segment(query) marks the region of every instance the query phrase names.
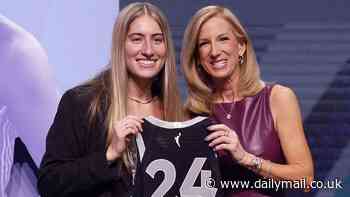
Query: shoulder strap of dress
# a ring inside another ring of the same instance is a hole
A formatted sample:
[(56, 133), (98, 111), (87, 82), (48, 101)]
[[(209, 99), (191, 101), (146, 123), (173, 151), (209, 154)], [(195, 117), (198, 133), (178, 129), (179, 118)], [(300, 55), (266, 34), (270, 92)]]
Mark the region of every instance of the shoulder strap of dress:
[(264, 89), (265, 87), (267, 95), (269, 98), (271, 94), (271, 92), (273, 88), (276, 84), (276, 83), (271, 82), (266, 82), (265, 85)]

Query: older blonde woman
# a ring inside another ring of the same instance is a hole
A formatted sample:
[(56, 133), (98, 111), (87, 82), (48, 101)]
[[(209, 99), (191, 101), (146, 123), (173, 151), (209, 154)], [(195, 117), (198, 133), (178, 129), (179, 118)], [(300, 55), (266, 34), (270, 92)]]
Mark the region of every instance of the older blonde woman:
[(166, 19), (158, 8), (148, 3), (134, 3), (121, 10), (114, 26), (110, 66), (95, 78), (84, 85), (71, 89), (64, 94), (59, 105), (55, 120), (48, 134), (46, 151), (40, 169), (38, 187), (42, 197), (84, 196), (130, 196), (132, 177), (135, 170), (135, 150), (134, 139), (135, 135), (142, 131), (141, 125), (143, 117), (150, 115), (165, 120), (172, 121), (181, 120), (181, 105), (176, 84), (175, 56), (168, 24)]
[[(209, 6), (201, 9), (195, 13), (187, 27), (184, 38), (182, 52), (182, 67), (188, 84), (189, 94), (186, 104), (187, 111), (191, 114), (210, 114), (218, 124), (208, 127), (211, 132), (206, 139), (214, 150), (219, 151), (223, 180), (249, 180), (251, 184), (264, 177), (276, 180), (301, 180), (306, 178), (308, 183), (313, 179), (313, 163), (309, 148), (304, 134), (300, 112), (297, 99), (294, 93), (290, 88), (275, 84), (264, 83), (260, 78), (259, 68), (252, 44), (246, 32), (236, 16), (229, 9), (218, 6)], [(226, 196), (281, 196), (283, 192), (276, 192), (274, 187), (266, 190), (250, 187), (248, 188), (235, 188), (226, 191)]]

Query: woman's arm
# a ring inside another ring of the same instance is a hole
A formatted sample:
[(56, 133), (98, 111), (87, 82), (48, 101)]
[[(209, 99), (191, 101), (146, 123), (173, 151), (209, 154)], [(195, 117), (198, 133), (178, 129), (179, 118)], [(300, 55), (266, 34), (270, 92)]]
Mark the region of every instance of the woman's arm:
[[(83, 154), (79, 147), (85, 146), (81, 143), (86, 142), (84, 139), (87, 135), (82, 124), (88, 124), (81, 121), (82, 110), (80, 108), (79, 104), (74, 97), (73, 92), (69, 91), (64, 94), (60, 102), (55, 118), (54, 122), (49, 131), (46, 142), (46, 151), (40, 167), (38, 185), (39, 193), (44, 197), (48, 196), (52, 197), (59, 196), (69, 196), (74, 194), (78, 195), (81, 192), (86, 192), (94, 189), (99, 185), (119, 178), (118, 169), (116, 166), (122, 164), (119, 160), (113, 164), (113, 166), (108, 165), (106, 158), (106, 151), (94, 152)], [(99, 132), (103, 131), (95, 131)]]
[[(296, 95), (292, 90), (284, 86), (276, 85), (272, 90), (270, 100), (271, 111), (274, 119), (275, 125), (284, 154), (288, 164), (278, 164), (266, 160), (262, 160), (262, 164), (258, 174), (276, 179), (289, 180), (298, 180), (306, 178), (307, 182), (309, 183), (313, 180), (314, 174), (312, 157), (306, 139), (303, 128), (301, 115)], [(251, 161), (255, 156), (248, 154), (241, 163), (247, 166), (251, 165)]]

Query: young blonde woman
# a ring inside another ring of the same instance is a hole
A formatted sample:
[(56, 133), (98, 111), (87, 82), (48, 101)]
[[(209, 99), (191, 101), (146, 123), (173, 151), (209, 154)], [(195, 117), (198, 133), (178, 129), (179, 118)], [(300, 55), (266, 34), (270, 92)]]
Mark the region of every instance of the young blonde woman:
[(64, 94), (59, 105), (55, 119), (47, 137), (46, 152), (42, 161), (39, 174), (38, 189), (42, 197), (85, 196), (97, 197), (108, 196), (130, 196), (132, 181), (135, 170), (135, 135), (142, 131), (142, 118), (151, 115), (160, 119), (171, 121), (181, 120), (181, 105), (176, 81), (175, 58), (174, 51), (168, 24), (166, 19), (159, 9), (150, 3), (133, 3), (121, 10), (114, 26), (110, 64), (108, 68), (92, 80), (81, 86), (73, 88)]
[(298, 101), (293, 91), (289, 88), (281, 85), (265, 83), (260, 78), (259, 68), (252, 44), (245, 30), (237, 18), (229, 9), (218, 6), (208, 6), (197, 11), (190, 21), (185, 32), (182, 51), (182, 67), (188, 84), (189, 94), (186, 104), (186, 110), (191, 114), (204, 114), (211, 115), (218, 124), (208, 127), (211, 132), (206, 139), (211, 147), (219, 153), (223, 179), (233, 181), (250, 181), (251, 187), (247, 188), (239, 187), (226, 190), (226, 196), (237, 196), (242, 197), (283, 196), (283, 191), (276, 192), (276, 188), (264, 189), (254, 188), (254, 181), (265, 178), (271, 178), (275, 180), (300, 180), (305, 179), (309, 184), (313, 177), (313, 163), (309, 148), (304, 134)]

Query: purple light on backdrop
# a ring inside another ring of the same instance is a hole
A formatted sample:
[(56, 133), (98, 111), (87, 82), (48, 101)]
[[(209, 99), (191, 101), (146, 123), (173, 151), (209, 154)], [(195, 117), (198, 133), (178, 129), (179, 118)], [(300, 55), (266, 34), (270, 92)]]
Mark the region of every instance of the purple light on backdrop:
[[(88, 2), (82, 1), (59, 1), (35, 0), (28, 2), (24, 2), (17, 0), (6, 0), (1, 2), (0, 13), (0, 197), (27, 196), (38, 196), (36, 189), (36, 178), (31, 167), (38, 166), (45, 149), (45, 139), (49, 128), (52, 123), (60, 95), (66, 90), (88, 79), (102, 69), (108, 60), (113, 22), (119, 10), (119, 0), (107, 0), (102, 3), (95, 1)], [(35, 162), (24, 163), (22, 157), (17, 161), (16, 155), (26, 155), (32, 158)], [(27, 148), (28, 153), (18, 154), (18, 144)], [(18, 143), (20, 137), (22, 143)]]
[(45, 51), (34, 36), (4, 16), (0, 15), (0, 63), (1, 67), (0, 74), (0, 149), (1, 156), (0, 163), (0, 188), (1, 196), (30, 196), (36, 192), (33, 182), (33, 173), (28, 169), (28, 164), (18, 165), (14, 165), (15, 138), (19, 137), (23, 142), (37, 166), (38, 166), (45, 149), (45, 138), (50, 125), (52, 123), (58, 100), (58, 96), (56, 84), (54, 80), (52, 69), (48, 62), (48, 58)]

